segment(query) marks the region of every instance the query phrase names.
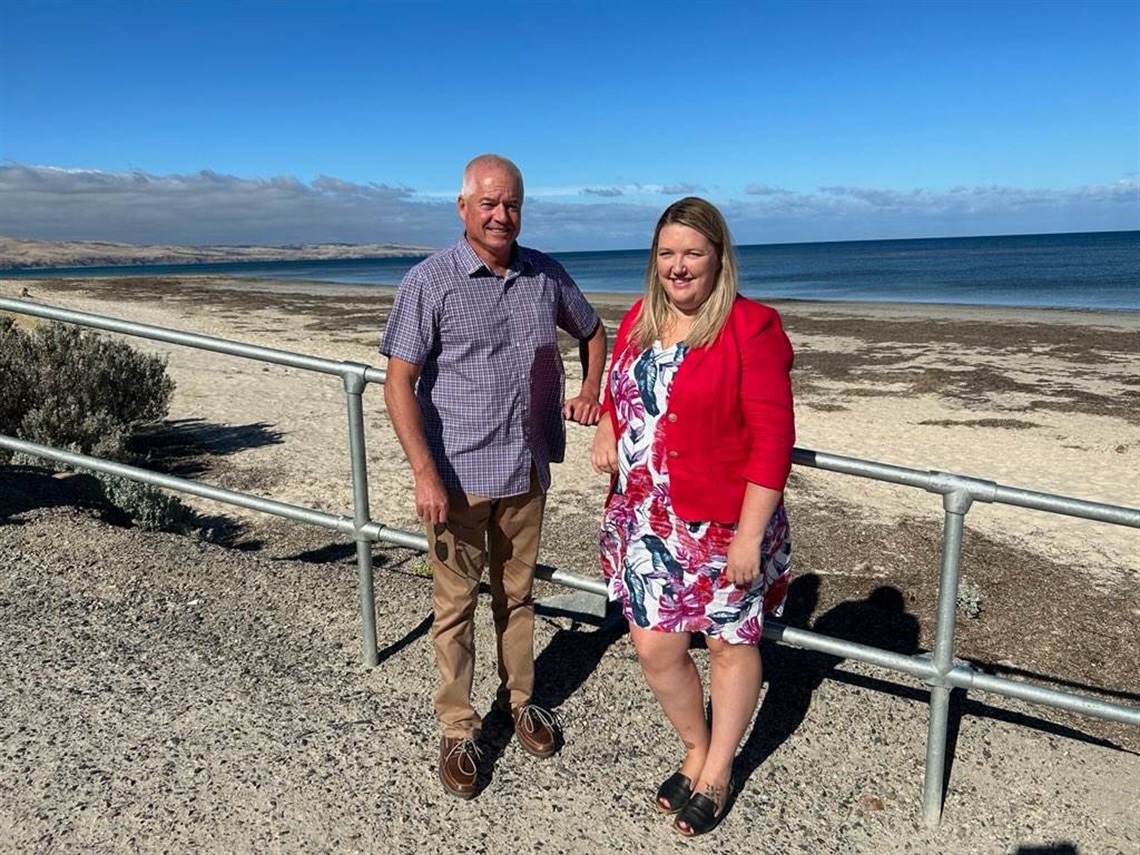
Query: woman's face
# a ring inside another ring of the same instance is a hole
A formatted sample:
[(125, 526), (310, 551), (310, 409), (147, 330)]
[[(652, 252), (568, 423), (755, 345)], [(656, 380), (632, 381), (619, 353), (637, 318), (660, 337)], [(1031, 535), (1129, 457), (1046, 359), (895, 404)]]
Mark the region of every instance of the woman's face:
[(658, 278), (673, 307), (684, 314), (692, 314), (700, 308), (714, 290), (720, 270), (720, 260), (715, 246), (699, 231), (681, 224), (673, 223), (663, 227), (659, 233), (656, 260)]

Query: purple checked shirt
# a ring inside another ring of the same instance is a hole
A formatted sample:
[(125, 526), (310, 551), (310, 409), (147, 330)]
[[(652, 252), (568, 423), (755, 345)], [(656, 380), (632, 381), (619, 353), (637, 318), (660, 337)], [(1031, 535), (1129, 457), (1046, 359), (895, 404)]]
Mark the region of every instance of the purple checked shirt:
[(446, 488), (498, 499), (528, 492), (532, 461), (544, 491), (551, 485), (549, 464), (564, 459), (565, 435), (561, 410), (564, 399), (564, 369), (557, 342), (556, 326), (580, 340), (590, 337), (600, 320), (562, 265), (546, 255), (517, 245), (510, 268), (503, 278), (491, 272), (463, 238), (455, 246), (434, 255), (412, 268), (402, 280), (380, 344), (380, 353), (422, 366), (416, 389), (427, 443)]

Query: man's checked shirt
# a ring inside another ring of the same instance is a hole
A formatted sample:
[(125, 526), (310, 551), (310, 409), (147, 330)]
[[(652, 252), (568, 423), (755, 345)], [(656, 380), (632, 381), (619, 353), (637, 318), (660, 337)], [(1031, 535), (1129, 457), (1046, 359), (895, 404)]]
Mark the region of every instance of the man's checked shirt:
[(380, 352), (423, 367), (416, 388), (427, 443), (445, 487), (494, 499), (527, 493), (533, 461), (543, 490), (550, 488), (550, 463), (562, 461), (566, 442), (561, 411), (564, 398), (564, 372), (557, 342), (556, 326), (580, 340), (588, 338), (600, 323), (597, 315), (563, 267), (547, 255), (516, 245), (510, 268), (503, 278), (491, 272), (464, 239), (418, 264), (403, 278), (381, 341)]

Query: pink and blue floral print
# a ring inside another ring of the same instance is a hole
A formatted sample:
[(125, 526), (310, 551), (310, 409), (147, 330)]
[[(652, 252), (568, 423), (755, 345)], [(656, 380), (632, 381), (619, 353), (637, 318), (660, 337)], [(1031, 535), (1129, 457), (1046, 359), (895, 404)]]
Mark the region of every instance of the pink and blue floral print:
[(656, 345), (642, 352), (631, 347), (610, 373), (609, 389), (621, 429), (618, 439), (619, 471), (616, 486), (604, 512), (600, 540), (601, 561), (611, 600), (620, 601), (626, 618), (636, 626), (660, 631), (699, 632), (729, 643), (758, 644), (764, 615), (781, 613), (790, 577), (791, 544), (787, 516), (781, 502), (766, 529), (761, 551), (761, 571), (750, 586), (737, 586), (722, 577), (735, 525), (681, 520), (674, 512), (669, 482), (668, 459), (657, 424), (666, 410), (671, 384), (689, 349), (683, 341), (667, 349)]

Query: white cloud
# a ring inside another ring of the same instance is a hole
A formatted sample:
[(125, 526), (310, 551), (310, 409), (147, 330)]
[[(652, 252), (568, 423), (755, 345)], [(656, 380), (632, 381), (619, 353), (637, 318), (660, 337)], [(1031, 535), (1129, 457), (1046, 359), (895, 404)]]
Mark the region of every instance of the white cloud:
[(771, 196), (774, 195), (792, 195), (792, 191), (781, 188), (763, 184), (748, 184), (744, 192), (749, 195)]
[(696, 184), (684, 182), (661, 186), (658, 191), (660, 194), (669, 195), (686, 195), (701, 192), (703, 188)]
[(826, 186), (813, 193), (772, 193), (724, 207), (734, 232), (747, 242), (862, 239), (1140, 229), (1140, 181), (1126, 179), (1111, 184), (1059, 189), (999, 186), (955, 187), (948, 190), (913, 189), (908, 191), (848, 186)]
[[(457, 224), (454, 205), (414, 199), (410, 188), (373, 184), (361, 185), (322, 175), (309, 184), (291, 176), (252, 180), (205, 170), (192, 174), (158, 176), (140, 172), (114, 173), (16, 165), (0, 166), (0, 234), (25, 237), (117, 240), (138, 243), (235, 244), (284, 244), (314, 242), (398, 242), (437, 245), (451, 241)], [(387, 237), (398, 232), (400, 239)]]
[(619, 197), (625, 195), (624, 191), (618, 187), (604, 187), (600, 188), (586, 188), (580, 191), (584, 195), (592, 195), (607, 198)]
[[(445, 246), (461, 234), (452, 195), (436, 198), (409, 187), (353, 183), (324, 174), (308, 182), (289, 176), (253, 180), (204, 170), (194, 174), (154, 175), (137, 171), (118, 173), (13, 164), (0, 166), (0, 235), (50, 239), (98, 239), (140, 243), (207, 244), (285, 244), (331, 242), (354, 243), (382, 242)], [(761, 184), (747, 185), (742, 200), (711, 199), (723, 209), (738, 243), (748, 243), (1128, 229), (1140, 229), (1140, 180), (1129, 178), (1110, 184), (1061, 189), (1031, 189), (1002, 186), (899, 190), (832, 185), (807, 194)], [(664, 205), (660, 195), (701, 192), (697, 185), (624, 185), (542, 189), (529, 191), (524, 216), (524, 242), (549, 250), (643, 248), (650, 242), (652, 228)]]

